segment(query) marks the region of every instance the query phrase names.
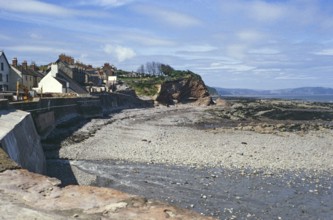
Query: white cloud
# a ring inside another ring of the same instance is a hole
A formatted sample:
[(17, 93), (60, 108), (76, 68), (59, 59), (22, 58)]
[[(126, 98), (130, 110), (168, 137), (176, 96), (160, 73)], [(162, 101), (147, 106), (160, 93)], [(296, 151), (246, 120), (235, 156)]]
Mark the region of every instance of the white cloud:
[(240, 59), (244, 58), (247, 48), (247, 46), (242, 44), (231, 44), (226, 47), (226, 51), (228, 55), (229, 56), (235, 58)]
[(198, 45), (200, 44), (196, 45), (188, 45), (182, 46), (177, 48), (178, 51), (183, 52), (208, 52), (218, 49), (217, 47), (207, 44)]
[(0, 40), (9, 40), (12, 38), (8, 36), (3, 34), (0, 34)]
[(80, 4), (83, 5), (95, 5), (102, 6), (115, 7), (119, 7), (130, 3), (134, 1), (135, 0), (87, 0), (89, 1), (85, 0), (84, 1), (80, 1)]
[(38, 34), (34, 33), (32, 33), (29, 35), (31, 39), (35, 39), (38, 40), (42, 39), (42, 36)]
[(173, 10), (169, 10), (165, 8), (155, 7), (157, 6), (140, 5), (142, 6), (137, 6), (135, 9), (140, 13), (144, 14), (151, 17), (155, 20), (160, 21), (166, 24), (176, 27), (184, 28), (187, 27), (192, 27), (197, 26), (201, 24), (201, 21), (193, 17)]
[(152, 36), (149, 36), (137, 34), (135, 35), (131, 33), (132, 34), (127, 34), (123, 36), (121, 36), (125, 39), (142, 44), (142, 45), (151, 46), (171, 46), (175, 45), (175, 42), (168, 40)]
[(21, 45), (11, 46), (5, 47), (6, 50), (15, 52), (16, 53), (27, 53), (44, 54), (42, 55), (48, 54), (46, 55), (55, 54), (59, 54), (64, 53), (68, 54), (72, 54), (75, 52), (72, 50), (66, 49), (59, 47), (42, 46), (37, 44), (35, 45)]
[(18, 0), (12, 1), (4, 0), (0, 0), (1, 9), (4, 10), (21, 13), (38, 14), (57, 16), (70, 16), (74, 14), (74, 11), (56, 5), (43, 2), (35, 0)]
[(222, 13), (228, 15), (226, 16), (231, 16), (235, 15), (246, 19), (245, 22), (249, 19), (262, 23), (270, 23), (278, 20), (284, 18), (287, 12), (288, 7), (290, 4), (283, 3), (269, 2), (261, 0), (253, 0), (249, 1), (245, 0), (234, 0), (232, 1), (221, 1), (220, 6), (221, 4)]
[(251, 16), (256, 19), (263, 22), (269, 21), (275, 21), (284, 17), (287, 8), (283, 6), (285, 5), (274, 3), (270, 3), (263, 1), (255, 1), (251, 4), (249, 8), (250, 16)]
[(264, 37), (264, 35), (256, 31), (252, 30), (245, 30), (241, 31), (236, 34), (239, 39), (243, 41), (250, 41), (255, 42), (263, 39)]
[(247, 52), (251, 54), (266, 55), (272, 55), (279, 54), (280, 52), (279, 50), (270, 48), (260, 48), (256, 49), (253, 49)]
[(34, 23), (54, 23), (55, 27), (60, 21), (55, 21), (54, 17), (62, 18), (66, 19), (66, 25), (62, 24), (60, 25), (65, 26), (70, 26), (71, 29), (75, 25), (67, 25), (74, 21), (67, 20), (69, 18), (81, 17), (96, 18), (108, 18), (113, 17), (108, 13), (100, 11), (88, 10), (72, 9), (68, 7), (62, 7), (55, 4), (48, 3), (37, 0), (16, 0), (14, 1), (0, 0), (0, 8), (2, 13), (9, 12), (5, 14), (6, 19), (24, 19), (23, 22), (30, 22), (35, 19)]
[(233, 73), (238, 72), (245, 72), (250, 71), (256, 69), (256, 67), (248, 65), (233, 61), (233, 63), (229, 62), (226, 63), (222, 62), (213, 62), (208, 66), (204, 66), (200, 67), (199, 69), (204, 70), (221, 70), (228, 71)]
[(333, 49), (325, 49), (321, 50), (313, 53), (316, 55), (322, 55), (329, 56), (333, 56)]
[(291, 75), (286, 75), (275, 77), (276, 80), (314, 80), (318, 78), (316, 77), (304, 75), (299, 75), (289, 74)]
[(122, 62), (128, 59), (130, 59), (136, 56), (136, 53), (131, 48), (125, 47), (119, 45), (115, 45), (107, 44), (106, 46), (105, 44), (104, 51), (108, 54), (110, 54), (116, 57), (119, 62)]
[(228, 70), (234, 72), (245, 72), (250, 71), (255, 69), (257, 67), (241, 64), (237, 65), (225, 65), (220, 67), (220, 69)]

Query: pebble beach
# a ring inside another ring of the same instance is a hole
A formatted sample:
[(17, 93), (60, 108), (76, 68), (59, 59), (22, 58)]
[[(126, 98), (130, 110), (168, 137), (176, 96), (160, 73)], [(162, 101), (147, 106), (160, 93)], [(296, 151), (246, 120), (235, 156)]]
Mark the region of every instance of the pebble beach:
[[(69, 138), (64, 140), (59, 151), (59, 158), (69, 160), (78, 182), (116, 188), (149, 197), (165, 200), (180, 206), (222, 219), (265, 219), (269, 217), (285, 219), (297, 219), (302, 218), (325, 219), (333, 214), (332, 183), (333, 177), (333, 133), (331, 129), (322, 129), (305, 133), (293, 132), (282, 132), (262, 133), (221, 126), (202, 126), (202, 122), (216, 120), (211, 110), (222, 107), (200, 107), (188, 105), (180, 105), (171, 107), (158, 107), (147, 109), (135, 109), (125, 110), (102, 119), (93, 119), (75, 132), (74, 137), (85, 136), (83, 140), (79, 141)], [(83, 181), (89, 176), (90, 181)]]

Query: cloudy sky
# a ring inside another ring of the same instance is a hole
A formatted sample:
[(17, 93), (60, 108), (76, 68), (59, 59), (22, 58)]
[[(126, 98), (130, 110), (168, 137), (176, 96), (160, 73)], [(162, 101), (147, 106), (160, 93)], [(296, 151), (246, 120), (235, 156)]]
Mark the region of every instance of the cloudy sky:
[(333, 87), (333, 2), (329, 0), (157, 0), (6, 0), (0, 0), (0, 50), (4, 50), (8, 60), (17, 57), (19, 61), (35, 62), (39, 65), (55, 61), (60, 53), (65, 53), (85, 63), (100, 66), (105, 62), (112, 63), (120, 69), (136, 71), (140, 65), (150, 61), (155, 61), (171, 65), (177, 69), (194, 71), (202, 76), (206, 83), (211, 86), (231, 88), (274, 89), (313, 86)]

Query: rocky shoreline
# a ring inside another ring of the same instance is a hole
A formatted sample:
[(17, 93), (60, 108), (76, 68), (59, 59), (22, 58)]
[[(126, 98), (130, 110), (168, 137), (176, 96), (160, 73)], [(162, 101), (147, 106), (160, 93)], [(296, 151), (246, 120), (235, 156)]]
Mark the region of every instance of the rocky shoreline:
[(97, 220), (104, 219), (121, 220), (126, 219), (131, 220), (142, 219), (146, 220), (175, 219), (199, 220), (212, 219), (207, 217), (202, 216), (196, 213), (157, 201), (129, 194), (112, 189), (99, 187), (87, 186), (79, 186), (71, 185), (63, 188), (59, 187), (60, 180), (29, 172), (23, 169), (17, 169), (15, 170), (7, 170), (0, 173), (0, 192), (1, 196), (0, 205), (0, 209), (1, 219), (36, 219), (47, 220), (84, 219), (89, 219)]
[[(113, 187), (150, 198), (162, 199), (185, 208), (190, 208), (207, 215), (212, 215), (222, 219), (243, 218), (264, 219), (268, 217), (287, 219), (309, 218), (324, 219), (333, 214), (333, 210), (328, 206), (332, 203), (333, 185), (333, 166), (331, 162), (333, 155), (332, 104), (325, 104), (283, 101), (249, 100), (234, 101), (230, 100), (211, 107), (201, 107), (186, 105), (140, 109), (125, 110), (104, 119), (94, 119), (74, 131), (72, 136), (63, 139), (56, 147), (46, 152), (50, 169), (50, 175), (65, 179), (60, 170), (52, 169), (66, 160), (72, 174), (77, 183)], [(194, 202), (192, 196), (199, 202)], [(52, 135), (57, 136), (57, 131)]]

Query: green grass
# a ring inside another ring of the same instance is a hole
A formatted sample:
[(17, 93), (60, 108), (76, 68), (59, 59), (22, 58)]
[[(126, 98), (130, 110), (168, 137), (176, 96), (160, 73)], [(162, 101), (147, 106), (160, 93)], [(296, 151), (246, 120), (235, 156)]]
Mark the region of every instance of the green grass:
[(154, 96), (158, 91), (158, 85), (164, 82), (162, 79), (153, 77), (146, 77), (144, 78), (122, 78), (123, 81), (130, 87), (135, 90), (137, 95), (152, 96)]
[(135, 90), (136, 94), (140, 96), (153, 96), (157, 94), (158, 90), (158, 86), (165, 82), (170, 81), (187, 78), (193, 77), (195, 79), (200, 79), (202, 78), (198, 75), (190, 71), (183, 71), (175, 70), (167, 75), (158, 76), (146, 77), (126, 77), (126, 75), (125, 74), (121, 76), (121, 80), (131, 88)]

